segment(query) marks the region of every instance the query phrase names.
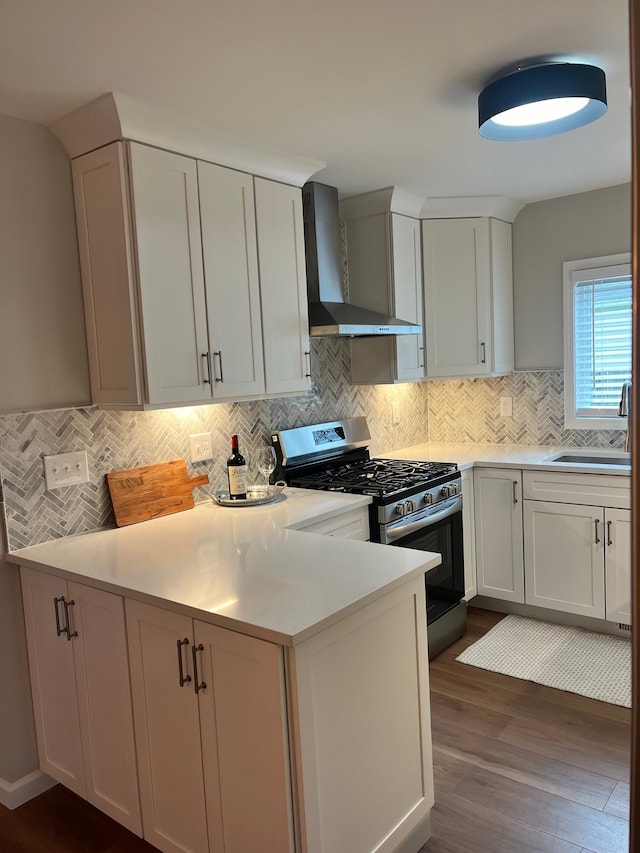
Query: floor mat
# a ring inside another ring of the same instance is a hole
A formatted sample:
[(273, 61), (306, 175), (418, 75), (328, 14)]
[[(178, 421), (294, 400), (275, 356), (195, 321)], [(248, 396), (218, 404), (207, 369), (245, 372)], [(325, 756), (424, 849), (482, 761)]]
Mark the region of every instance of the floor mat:
[(510, 614), (475, 643), (458, 656), (456, 660), (469, 665), (541, 684), (625, 707), (631, 707), (631, 642), (628, 638), (596, 633), (580, 628), (559, 625)]

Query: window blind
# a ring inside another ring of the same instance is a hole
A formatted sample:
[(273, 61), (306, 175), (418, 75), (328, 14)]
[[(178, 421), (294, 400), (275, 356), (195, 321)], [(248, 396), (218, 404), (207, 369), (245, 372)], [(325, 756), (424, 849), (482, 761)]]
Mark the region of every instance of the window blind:
[(574, 376), (576, 413), (578, 417), (611, 417), (617, 415), (622, 383), (631, 379), (632, 315), (632, 282), (630, 265), (624, 264), (591, 270), (574, 270), (573, 275), (574, 340), (575, 371)]

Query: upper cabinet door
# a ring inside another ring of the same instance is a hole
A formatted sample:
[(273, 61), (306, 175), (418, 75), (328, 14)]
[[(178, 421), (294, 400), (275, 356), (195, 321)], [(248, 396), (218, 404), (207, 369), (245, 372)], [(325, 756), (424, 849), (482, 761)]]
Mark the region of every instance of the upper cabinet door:
[[(345, 220), (350, 299), (354, 304), (423, 326), (422, 276), (420, 222), (410, 217), (388, 212), (369, 213), (365, 194), (361, 211), (356, 208), (357, 199), (350, 199), (349, 215)], [(384, 384), (425, 379), (424, 365), (423, 334), (354, 337), (351, 341), (351, 379), (354, 384)]]
[(140, 407), (143, 402), (143, 373), (139, 361), (137, 303), (124, 148), (122, 143), (116, 142), (71, 161), (72, 169), (84, 304), (92, 398), (94, 403), (105, 406)]
[(487, 352), (489, 327), (487, 312), (489, 288), (489, 254), (488, 223), (487, 219), (474, 218), (470, 219), (423, 220), (423, 244), (427, 366), (427, 377), (479, 376), (488, 375)]
[(464, 219), (424, 220), (422, 224), (427, 361), (427, 378), (496, 376), (513, 371), (512, 253), (510, 224), (491, 218), (468, 218)]
[[(391, 225), (393, 256), (394, 307), (397, 318), (415, 323), (422, 326), (424, 322), (423, 314), (422, 262), (420, 224), (419, 220), (391, 213)], [(397, 365), (396, 374), (399, 381), (424, 379), (424, 333), (416, 335), (399, 335), (395, 337)]]
[(211, 399), (210, 368), (200, 230), (196, 161), (192, 159), (134, 143), (129, 143), (133, 221), (136, 239), (143, 340), (146, 368), (148, 404), (206, 402)]
[(266, 394), (306, 393), (310, 387), (310, 375), (307, 296), (301, 192), (298, 188), (259, 178), (254, 178), (255, 196), (266, 384)]
[(259, 285), (253, 183), (251, 175), (200, 161), (197, 166), (200, 195), (200, 214), (212, 364), (213, 398), (218, 400), (263, 394), (265, 390)]

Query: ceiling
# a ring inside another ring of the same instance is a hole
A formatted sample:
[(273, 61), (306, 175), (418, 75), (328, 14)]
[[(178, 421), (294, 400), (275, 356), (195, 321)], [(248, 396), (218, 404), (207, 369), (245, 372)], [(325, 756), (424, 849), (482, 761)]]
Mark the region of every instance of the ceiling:
[[(428, 199), (465, 196), (502, 196), (525, 203), (630, 181), (631, 147), (627, 0), (290, 0), (39, 0), (0, 0), (0, 114), (48, 124), (107, 92), (118, 92), (190, 122), (328, 164), (313, 178), (337, 186), (342, 196), (395, 185)], [(524, 142), (498, 142), (481, 139), (477, 131), (477, 94), (496, 72), (532, 58), (572, 58), (600, 65), (607, 75), (609, 108), (604, 117), (589, 126), (554, 137)]]

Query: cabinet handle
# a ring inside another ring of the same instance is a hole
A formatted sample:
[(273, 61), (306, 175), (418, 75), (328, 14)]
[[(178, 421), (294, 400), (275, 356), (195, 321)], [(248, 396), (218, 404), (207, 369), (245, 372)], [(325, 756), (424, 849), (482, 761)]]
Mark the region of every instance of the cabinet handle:
[(595, 528), (595, 544), (600, 544), (599, 531), (599, 527), (600, 519), (596, 518), (594, 522)]
[(207, 369), (206, 378), (203, 378), (203, 384), (211, 384), (211, 372), (209, 358), (209, 354), (210, 353), (206, 352), (201, 354), (201, 358), (205, 360), (206, 367)]
[(63, 601), (65, 612), (65, 620), (66, 626), (65, 630), (67, 635), (67, 639), (69, 642), (73, 638), (78, 636), (77, 629), (71, 632), (70, 627), (69, 608), (75, 605), (75, 601), (71, 600), (68, 602), (63, 599)]
[(424, 346), (419, 346), (419, 350), (421, 354), (419, 367), (420, 367), (424, 368), (425, 364), (424, 353)]
[(218, 358), (219, 364), (219, 377), (214, 374), (214, 381), (222, 383), (224, 382), (223, 374), (222, 351), (214, 351), (213, 355)]
[(308, 365), (308, 371), (309, 372), (305, 373), (305, 378), (311, 378), (311, 366), (310, 351), (305, 351), (304, 354), (306, 356)]
[(518, 503), (517, 492), (518, 481), (513, 479), (512, 483), (513, 495), (513, 503), (514, 505)]
[[(61, 627), (59, 609), (58, 605), (61, 601), (64, 606), (65, 602), (66, 604), (64, 596), (59, 597), (54, 597), (54, 606), (56, 626), (56, 635), (59, 637), (62, 633), (67, 632), (68, 634), (68, 627), (66, 628)], [(65, 611), (65, 617), (66, 615), (66, 609)]]
[(609, 519), (607, 522), (607, 545), (609, 546), (613, 545), (613, 542), (611, 538), (611, 527), (612, 523)]
[(204, 650), (204, 646), (201, 642), (198, 646), (192, 646), (192, 653), (194, 676), (194, 689), (196, 694), (201, 690), (206, 689), (206, 681), (199, 682), (198, 678), (197, 661), (197, 652)]
[(188, 673), (186, 676), (184, 675), (182, 658), (181, 647), (184, 645), (189, 646), (189, 639), (185, 638), (184, 640), (177, 640), (178, 670), (179, 668), (179, 683), (180, 687), (183, 687), (185, 683), (191, 682), (191, 677)]
[(481, 363), (484, 364), (486, 363), (486, 349), (485, 342), (481, 342), (480, 347), (481, 345)]

